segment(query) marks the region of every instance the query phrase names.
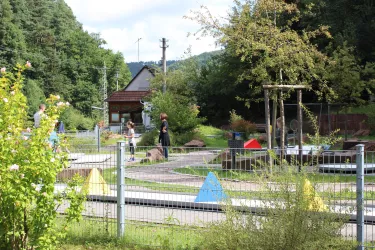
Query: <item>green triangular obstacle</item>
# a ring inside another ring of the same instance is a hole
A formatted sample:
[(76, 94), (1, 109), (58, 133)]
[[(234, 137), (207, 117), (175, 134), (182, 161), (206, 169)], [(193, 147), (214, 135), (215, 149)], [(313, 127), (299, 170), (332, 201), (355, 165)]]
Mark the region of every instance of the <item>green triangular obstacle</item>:
[(216, 177), (212, 172), (209, 172), (195, 200), (195, 202), (217, 202), (222, 201), (228, 198), (223, 189), (220, 183)]

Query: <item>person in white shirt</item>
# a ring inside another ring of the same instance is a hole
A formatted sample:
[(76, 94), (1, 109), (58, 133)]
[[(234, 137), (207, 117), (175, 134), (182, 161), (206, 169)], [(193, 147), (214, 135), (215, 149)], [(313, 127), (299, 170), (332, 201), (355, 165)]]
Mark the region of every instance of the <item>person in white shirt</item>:
[(34, 126), (35, 128), (39, 128), (40, 126), (41, 115), (43, 114), (46, 108), (45, 104), (41, 104), (39, 105), (39, 109), (34, 115)]
[(135, 138), (134, 123), (130, 121), (128, 121), (127, 124), (128, 131), (128, 135), (124, 135), (126, 136), (124, 137), (129, 139), (129, 143), (130, 153), (131, 155), (128, 161), (135, 161), (134, 154), (135, 142)]

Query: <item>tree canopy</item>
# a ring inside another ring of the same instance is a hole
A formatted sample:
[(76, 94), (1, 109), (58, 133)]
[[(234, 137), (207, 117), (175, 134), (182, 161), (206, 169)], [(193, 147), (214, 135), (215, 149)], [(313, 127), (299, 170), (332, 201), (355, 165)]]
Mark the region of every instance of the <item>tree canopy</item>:
[(34, 67), (26, 75), (24, 90), (30, 105), (28, 112), (29, 117), (36, 109), (38, 104), (51, 94), (58, 94), (65, 100), (70, 102), (77, 112), (87, 116), (93, 116), (91, 106), (102, 106), (103, 101), (102, 94), (103, 68), (105, 63), (107, 68), (108, 94), (116, 90), (117, 72), (119, 87), (123, 88), (131, 79), (130, 72), (121, 53), (116, 53), (103, 47), (106, 43), (98, 34), (89, 34), (76, 19), (68, 5), (62, 0), (1, 0), (0, 5), (0, 66), (11, 69), (16, 62), (29, 60)]

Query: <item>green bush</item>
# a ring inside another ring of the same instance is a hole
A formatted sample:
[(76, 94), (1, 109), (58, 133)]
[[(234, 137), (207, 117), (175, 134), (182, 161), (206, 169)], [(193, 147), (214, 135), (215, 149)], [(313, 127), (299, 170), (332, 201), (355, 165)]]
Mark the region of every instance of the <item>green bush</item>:
[(192, 140), (199, 140), (204, 141), (204, 137), (199, 133), (194, 131), (189, 131), (191, 132), (181, 133), (183, 134), (170, 133), (171, 139), (171, 145), (174, 146), (181, 146), (191, 141)]
[(231, 124), (237, 121), (242, 120), (243, 120), (243, 117), (242, 116), (237, 114), (235, 110), (233, 108), (233, 110), (229, 112), (230, 116), (230, 121), (229, 119), (230, 124)]
[(168, 92), (164, 94), (158, 92), (153, 95), (151, 100), (153, 107), (151, 115), (153, 123), (159, 126), (161, 122), (159, 118), (161, 113), (166, 113), (168, 116), (168, 122), (170, 131), (172, 131), (177, 134), (182, 134), (193, 131), (198, 125), (202, 123), (206, 119), (198, 117), (199, 111), (197, 106), (191, 105), (183, 101), (176, 97), (172, 94)]
[(141, 137), (139, 142), (136, 144), (139, 146), (155, 146), (157, 143), (158, 138), (159, 134), (158, 130), (155, 129), (149, 132), (143, 133)]
[(67, 109), (61, 114), (60, 119), (64, 123), (65, 127), (65, 130), (71, 130), (69, 131), (80, 130), (89, 130), (93, 129), (94, 125), (94, 121), (91, 119), (85, 116), (77, 110), (72, 107), (71, 107)]
[[(263, 208), (262, 215), (254, 215), (250, 212), (244, 214), (236, 211), (231, 205), (227, 205), (226, 212), (226, 220), (213, 223), (208, 226), (208, 230), (204, 232), (202, 241), (203, 249), (273, 249), (286, 249), (290, 250), (297, 249), (353, 249), (353, 242), (344, 240), (340, 233), (344, 225), (350, 217), (343, 214), (338, 214), (329, 210), (329, 208), (316, 201), (317, 196), (311, 185), (311, 189), (306, 188), (307, 179), (304, 173), (296, 175), (295, 170), (284, 167), (283, 173), (269, 174), (259, 177), (264, 183), (264, 192), (270, 194), (273, 200), (263, 200)], [(272, 187), (268, 186), (269, 182), (275, 183)]]
[[(82, 184), (82, 179), (75, 177), (69, 183), (64, 195), (69, 201), (69, 206), (64, 210), (66, 220), (61, 229), (56, 223), (57, 209), (62, 203), (64, 196), (55, 194), (55, 187), (56, 177), (62, 170), (68, 166), (68, 157), (67, 153), (52, 147), (48, 139), (53, 130), (61, 112), (69, 103), (61, 102), (59, 96), (51, 95), (46, 101), (48, 107), (41, 116), (40, 127), (29, 130), (25, 126), (27, 107), (27, 100), (21, 91), (23, 82), (22, 71), (31, 66), (29, 62), (25, 66), (17, 65), (17, 73), (7, 72), (5, 68), (1, 68), (0, 79), (0, 147), (1, 162), (0, 167), (0, 249), (30, 250), (35, 249), (55, 249), (60, 240), (65, 236), (71, 221), (80, 219), (83, 206), (83, 202), (86, 196), (85, 192), (78, 192), (76, 188)], [(64, 140), (59, 140), (59, 148), (66, 148)], [(31, 135), (30, 137), (25, 136), (22, 132), (25, 128)]]

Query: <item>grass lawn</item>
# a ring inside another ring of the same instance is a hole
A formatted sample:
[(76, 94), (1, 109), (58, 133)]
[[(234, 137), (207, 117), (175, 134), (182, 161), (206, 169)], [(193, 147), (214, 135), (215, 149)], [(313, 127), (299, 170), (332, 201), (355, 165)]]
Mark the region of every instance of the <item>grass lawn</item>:
[(87, 218), (80, 222), (75, 222), (71, 224), (67, 235), (67, 239), (64, 242), (58, 249), (71, 249), (75, 250), (88, 249), (170, 249), (199, 249), (199, 244), (201, 240), (199, 231), (203, 229), (192, 226), (181, 226), (168, 224), (168, 220), (173, 220), (173, 218), (165, 218), (165, 224), (161, 224), (126, 221), (125, 226), (126, 237), (122, 239), (116, 239), (116, 230), (117, 226), (116, 221), (112, 219), (106, 220), (105, 218), (97, 220), (91, 220)]
[(203, 135), (203, 139), (206, 145), (206, 147), (219, 148), (224, 148), (228, 146), (228, 141), (225, 137), (225, 131), (211, 126), (198, 125), (198, 130), (201, 135)]

